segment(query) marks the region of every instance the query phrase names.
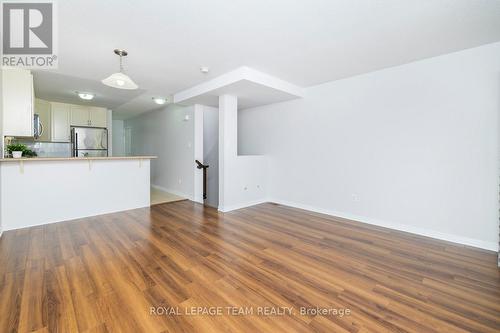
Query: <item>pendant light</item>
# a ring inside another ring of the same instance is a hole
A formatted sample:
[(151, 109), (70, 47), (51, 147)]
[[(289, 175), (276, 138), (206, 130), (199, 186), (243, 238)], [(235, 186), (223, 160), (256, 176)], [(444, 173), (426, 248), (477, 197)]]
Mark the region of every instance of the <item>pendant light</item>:
[(109, 76), (101, 81), (104, 84), (111, 87), (122, 89), (134, 90), (138, 88), (138, 86), (130, 77), (123, 73), (122, 57), (124, 57), (128, 55), (127, 51), (120, 49), (114, 49), (114, 53), (120, 57), (120, 71)]

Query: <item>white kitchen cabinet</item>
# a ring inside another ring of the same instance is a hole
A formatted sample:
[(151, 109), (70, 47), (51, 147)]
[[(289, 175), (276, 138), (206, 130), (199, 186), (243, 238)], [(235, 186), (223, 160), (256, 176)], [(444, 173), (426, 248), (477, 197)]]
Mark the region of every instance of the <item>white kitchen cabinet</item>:
[(89, 111), (90, 115), (90, 125), (94, 127), (102, 127), (106, 128), (107, 126), (107, 111), (105, 108), (95, 107), (91, 107)]
[(33, 137), (33, 110), (34, 108), (33, 79), (31, 72), (27, 70), (14, 68), (4, 68), (2, 71), (3, 127), (3, 136)]
[(79, 105), (71, 105), (71, 126), (79, 126), (102, 127), (107, 127), (107, 123), (106, 121), (107, 115), (107, 111), (105, 108), (97, 107), (91, 107)]
[(71, 109), (69, 104), (51, 102), (51, 123), (52, 141), (61, 142), (70, 142), (70, 127)]
[(35, 99), (34, 113), (38, 115), (40, 120), (41, 126), (41, 133), (37, 140), (40, 141), (51, 141), (51, 126), (52, 128), (51, 119), (51, 106), (50, 102), (43, 100), (39, 99)]
[(72, 105), (70, 106), (71, 112), (71, 126), (90, 126), (89, 111), (89, 107), (85, 106), (77, 105)]

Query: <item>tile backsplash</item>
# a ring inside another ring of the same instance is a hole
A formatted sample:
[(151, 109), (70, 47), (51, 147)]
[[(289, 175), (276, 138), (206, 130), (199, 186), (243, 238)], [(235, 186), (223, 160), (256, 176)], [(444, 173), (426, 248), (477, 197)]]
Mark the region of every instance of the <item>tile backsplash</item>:
[(71, 157), (71, 143), (53, 142), (46, 142), (28, 141), (16, 140), (17, 143), (25, 144), (28, 148), (36, 152), (39, 157)]

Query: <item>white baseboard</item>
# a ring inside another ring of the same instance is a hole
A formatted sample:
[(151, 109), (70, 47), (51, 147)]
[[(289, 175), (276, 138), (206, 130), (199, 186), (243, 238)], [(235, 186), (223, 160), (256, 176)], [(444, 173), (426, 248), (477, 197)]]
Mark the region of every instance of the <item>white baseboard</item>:
[(240, 209), (251, 206), (268, 202), (270, 201), (266, 199), (259, 199), (261, 200), (256, 200), (248, 202), (231, 205), (227, 206), (223, 206), (219, 205), (218, 210), (222, 212), (227, 212), (235, 210)]
[(190, 200), (193, 201), (200, 202), (196, 200), (195, 200), (194, 196), (190, 194), (185, 193), (175, 190), (166, 188), (158, 185), (152, 184), (151, 183), (151, 187), (161, 191), (170, 193)]
[(285, 200), (274, 199), (268, 201), (279, 204), (292, 207), (311, 211), (336, 217), (339, 217), (357, 222), (369, 224), (396, 230), (446, 241), (493, 251), (498, 252), (498, 244), (494, 242), (485, 241), (437, 231), (402, 224), (394, 223), (387, 221), (360, 216), (347, 213), (324, 209)]

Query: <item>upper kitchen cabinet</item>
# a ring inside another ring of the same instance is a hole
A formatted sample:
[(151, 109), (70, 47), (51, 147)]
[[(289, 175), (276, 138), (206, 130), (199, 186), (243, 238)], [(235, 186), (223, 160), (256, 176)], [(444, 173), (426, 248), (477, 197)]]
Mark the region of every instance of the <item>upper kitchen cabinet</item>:
[(89, 107), (85, 106), (77, 105), (72, 105), (70, 106), (71, 112), (71, 126), (90, 126)]
[(29, 137), (33, 136), (34, 99), (33, 88), (33, 78), (31, 72), (27, 70), (14, 68), (2, 68), (2, 79), (3, 115), (3, 135), (8, 136)]
[(105, 108), (95, 107), (91, 107), (79, 105), (71, 105), (71, 126), (78, 126), (101, 127), (107, 127), (107, 111)]
[(34, 113), (38, 115), (39, 121), (38, 138), (34, 138), (39, 141), (51, 141), (51, 106), (50, 102), (43, 100), (39, 99), (35, 99), (35, 104)]
[(51, 141), (58, 142), (70, 142), (70, 105), (62, 103), (51, 102)]
[(90, 122), (91, 126), (96, 127), (107, 127), (107, 111), (105, 108), (95, 107), (91, 107), (89, 111), (90, 115)]

